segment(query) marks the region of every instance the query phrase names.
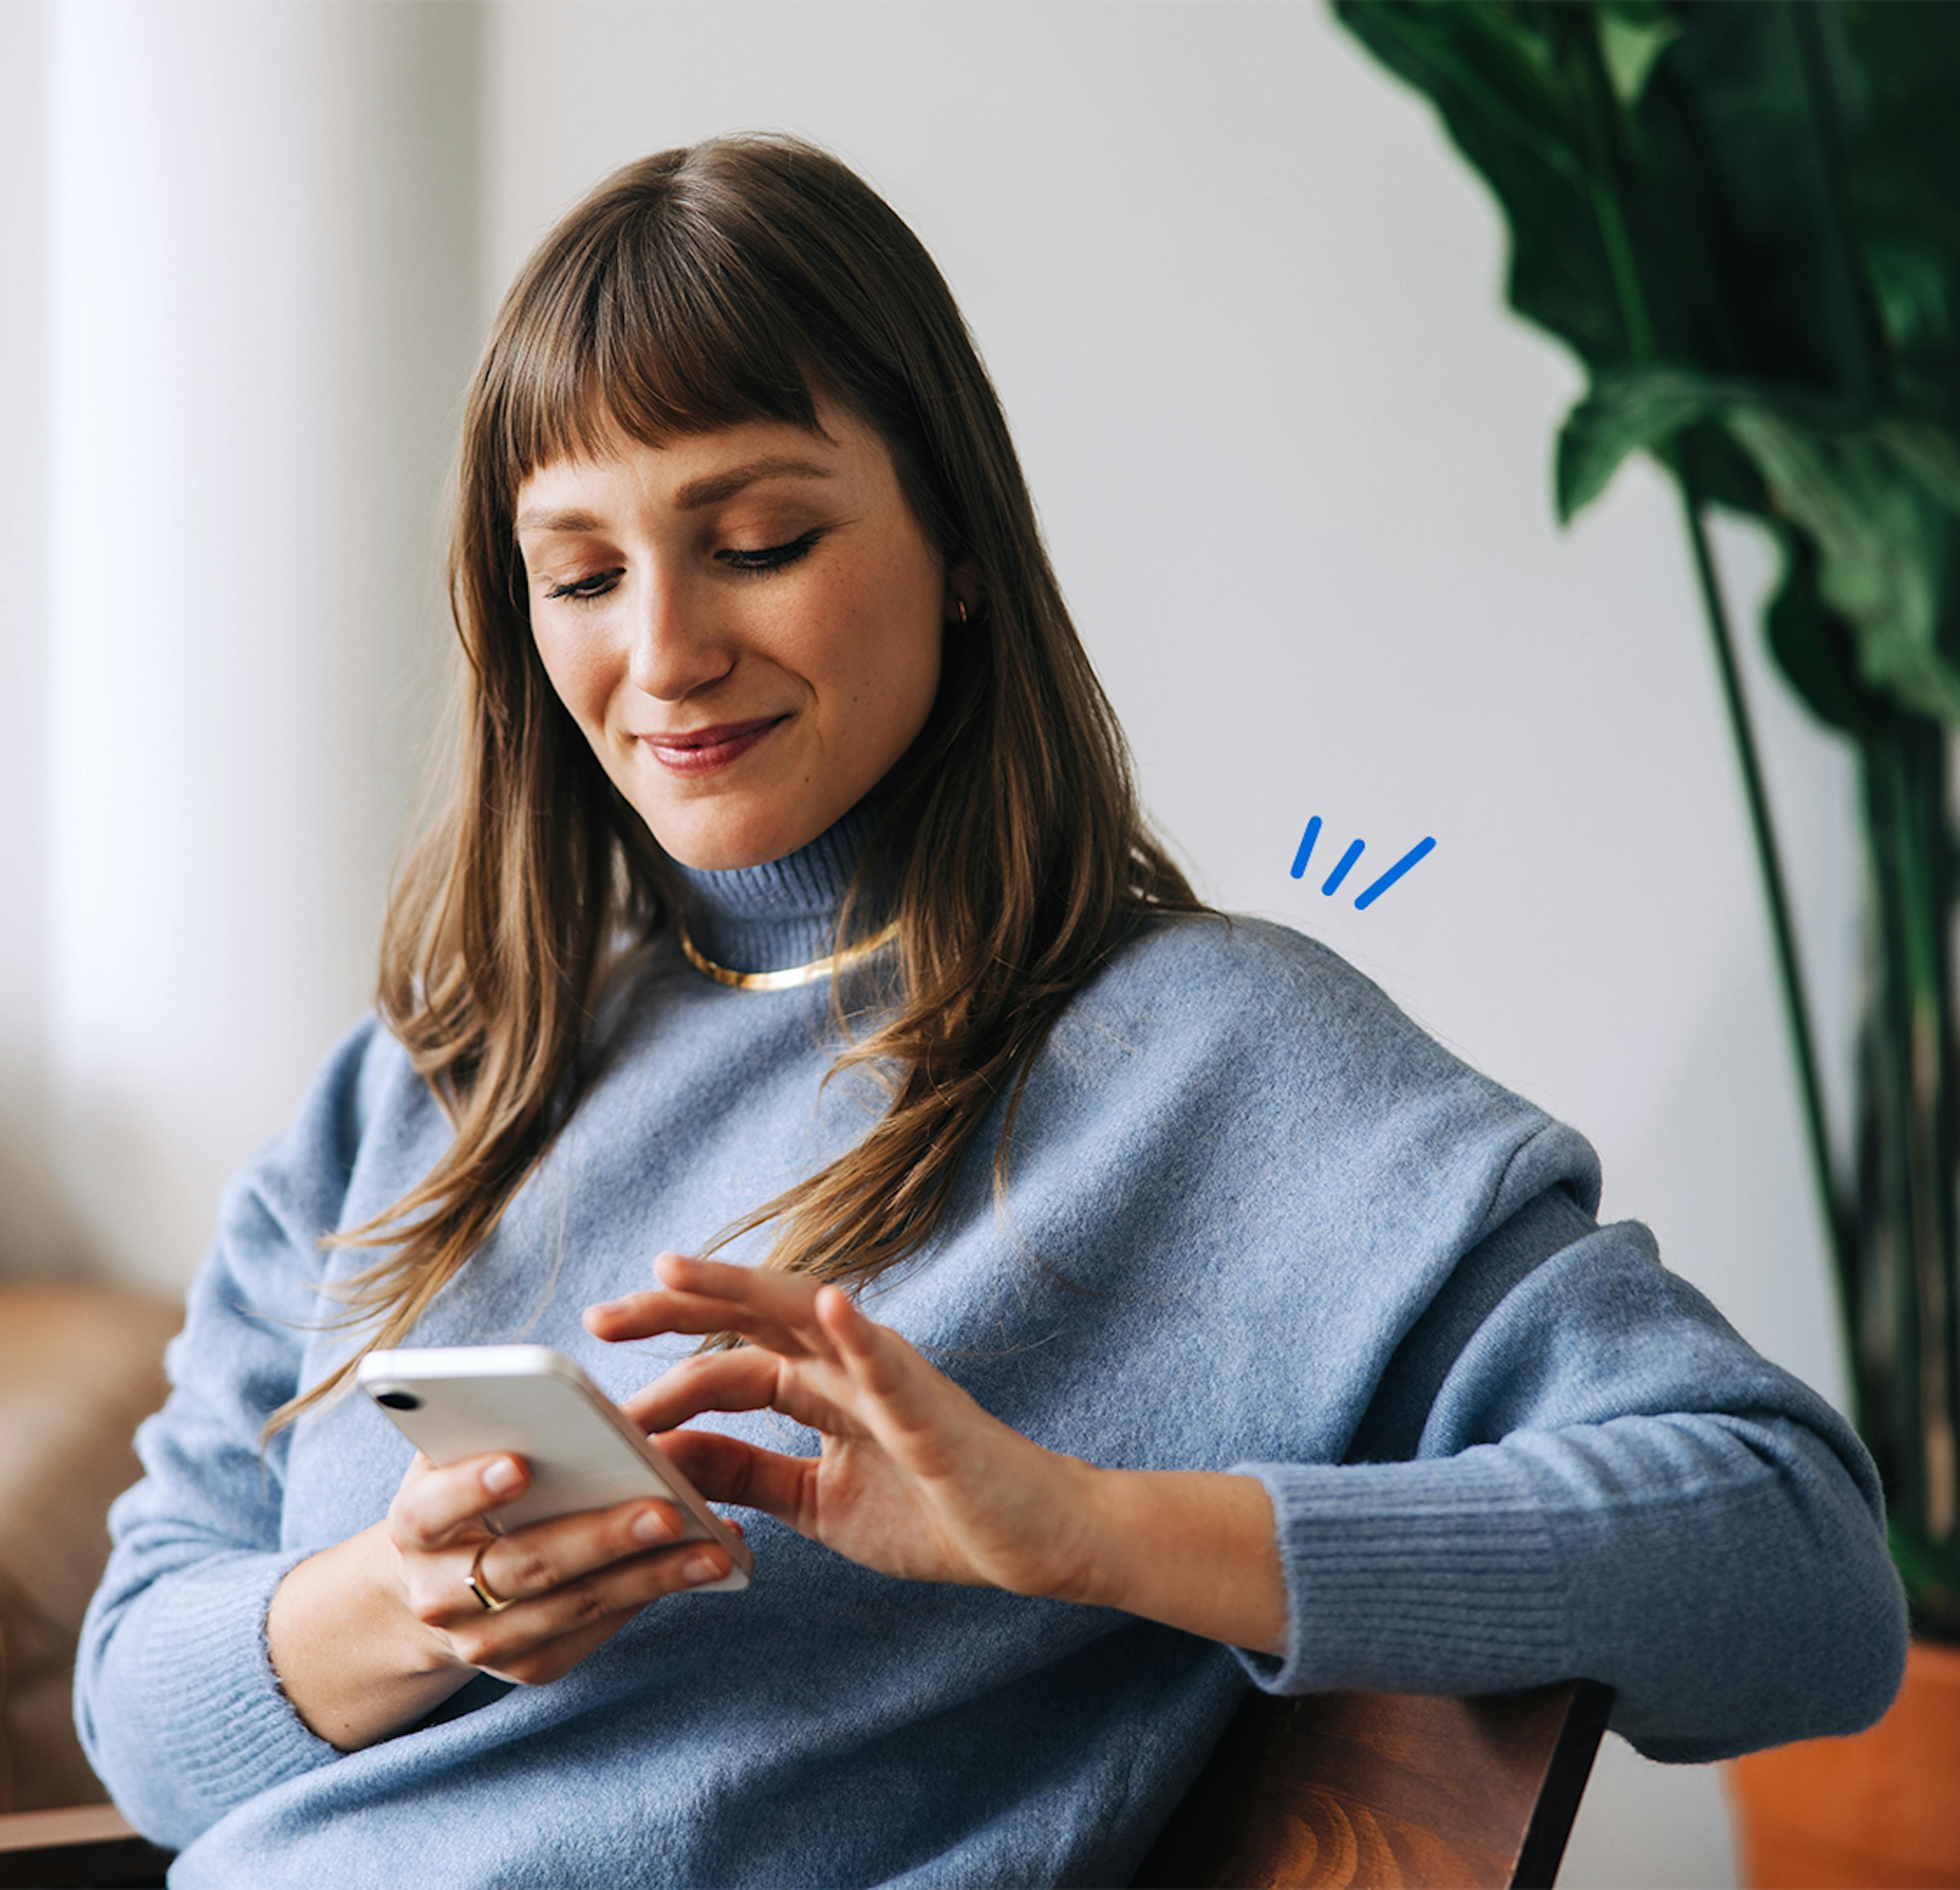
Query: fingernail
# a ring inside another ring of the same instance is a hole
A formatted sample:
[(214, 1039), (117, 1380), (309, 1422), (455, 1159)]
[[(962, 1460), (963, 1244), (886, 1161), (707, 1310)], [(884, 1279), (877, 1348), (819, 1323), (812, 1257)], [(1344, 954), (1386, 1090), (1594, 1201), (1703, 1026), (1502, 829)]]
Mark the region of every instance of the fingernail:
[(687, 1557), (680, 1570), (684, 1581), (689, 1585), (695, 1585), (714, 1578), (721, 1573), (718, 1561), (711, 1551), (702, 1551)]
[(653, 1543), (667, 1539), (675, 1532), (667, 1517), (657, 1509), (648, 1509), (635, 1518), (632, 1525), (632, 1532), (636, 1539), (644, 1543)]
[(483, 1481), (487, 1488), (495, 1494), (507, 1494), (516, 1489), (521, 1481), (521, 1475), (514, 1462), (507, 1459), (498, 1460), (489, 1465), (484, 1472)]

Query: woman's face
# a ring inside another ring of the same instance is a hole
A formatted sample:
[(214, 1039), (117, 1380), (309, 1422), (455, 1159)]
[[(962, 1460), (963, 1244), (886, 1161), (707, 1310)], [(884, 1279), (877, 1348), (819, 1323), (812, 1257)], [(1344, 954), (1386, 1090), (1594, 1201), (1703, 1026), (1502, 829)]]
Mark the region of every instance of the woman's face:
[(754, 422), (652, 447), (623, 440), (604, 458), (552, 462), (527, 478), (517, 494), (515, 527), (527, 574), (532, 630), (546, 672), (611, 779), (671, 857), (692, 867), (725, 870), (776, 860), (822, 833), (883, 778), (923, 727), (938, 689), (942, 625), (953, 607), (947, 573), (904, 499), (889, 452), (876, 432), (842, 409), (819, 406), (824, 438), (784, 422)]

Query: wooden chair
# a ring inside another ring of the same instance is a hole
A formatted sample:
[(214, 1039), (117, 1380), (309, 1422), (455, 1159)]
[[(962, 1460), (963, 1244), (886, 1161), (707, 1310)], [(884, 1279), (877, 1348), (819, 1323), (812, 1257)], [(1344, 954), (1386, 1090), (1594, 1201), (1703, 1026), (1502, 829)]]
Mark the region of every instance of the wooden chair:
[[(1583, 1680), (1521, 1693), (1468, 1699), (1351, 1693), (1280, 1699), (1256, 1692), (1248, 1699), (1150, 1853), (1134, 1882), (1151, 1890), (1306, 1890), (1340, 1885), (1385, 1890), (1550, 1890), (1606, 1720), (1612, 1690)], [(160, 1885), (168, 1855), (147, 1845), (108, 1806), (0, 1817), (0, 1888)]]
[(1338, 1885), (1383, 1890), (1546, 1890), (1553, 1882), (1614, 1697), (1611, 1688), (1583, 1679), (1522, 1692), (1471, 1698), (1344, 1692), (1281, 1698), (1256, 1692), (1246, 1701), (1133, 1880), (1140, 1890), (1328, 1890)]
[(72, 1890), (88, 1885), (93, 1890), (124, 1890), (163, 1885), (171, 1853), (151, 1845), (139, 1836), (110, 1805), (100, 1804), (0, 1815), (0, 1890)]

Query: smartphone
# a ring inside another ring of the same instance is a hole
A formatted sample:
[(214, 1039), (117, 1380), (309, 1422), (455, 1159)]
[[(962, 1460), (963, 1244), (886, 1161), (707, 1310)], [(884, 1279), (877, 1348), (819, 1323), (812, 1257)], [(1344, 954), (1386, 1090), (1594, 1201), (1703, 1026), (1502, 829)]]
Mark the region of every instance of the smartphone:
[(711, 1539), (727, 1550), (733, 1563), (729, 1575), (689, 1592), (735, 1591), (746, 1588), (754, 1558), (740, 1535), (713, 1513), (688, 1479), (569, 1357), (540, 1344), (384, 1349), (366, 1354), (358, 1369), (357, 1382), (408, 1438), (438, 1466), (482, 1454), (504, 1452), (523, 1458), (531, 1481), (522, 1494), (485, 1513), (485, 1522), (496, 1533), (568, 1513), (606, 1507), (637, 1497), (659, 1497), (673, 1503), (681, 1513), (682, 1541)]

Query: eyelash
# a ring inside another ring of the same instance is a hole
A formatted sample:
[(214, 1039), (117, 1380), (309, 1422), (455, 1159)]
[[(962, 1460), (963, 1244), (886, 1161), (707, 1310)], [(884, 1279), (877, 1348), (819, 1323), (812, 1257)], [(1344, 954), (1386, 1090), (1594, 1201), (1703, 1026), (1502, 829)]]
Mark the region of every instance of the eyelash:
[[(823, 533), (813, 530), (781, 545), (744, 552), (730, 550), (717, 554), (729, 570), (746, 574), (765, 575), (794, 564), (813, 549)], [(620, 573), (616, 570), (549, 587), (544, 594), (548, 600), (590, 603), (608, 593)]]
[(800, 560), (813, 549), (823, 534), (820, 530), (813, 530), (786, 543), (748, 552), (730, 551), (718, 554), (733, 570), (750, 572), (765, 572), (782, 568)]

